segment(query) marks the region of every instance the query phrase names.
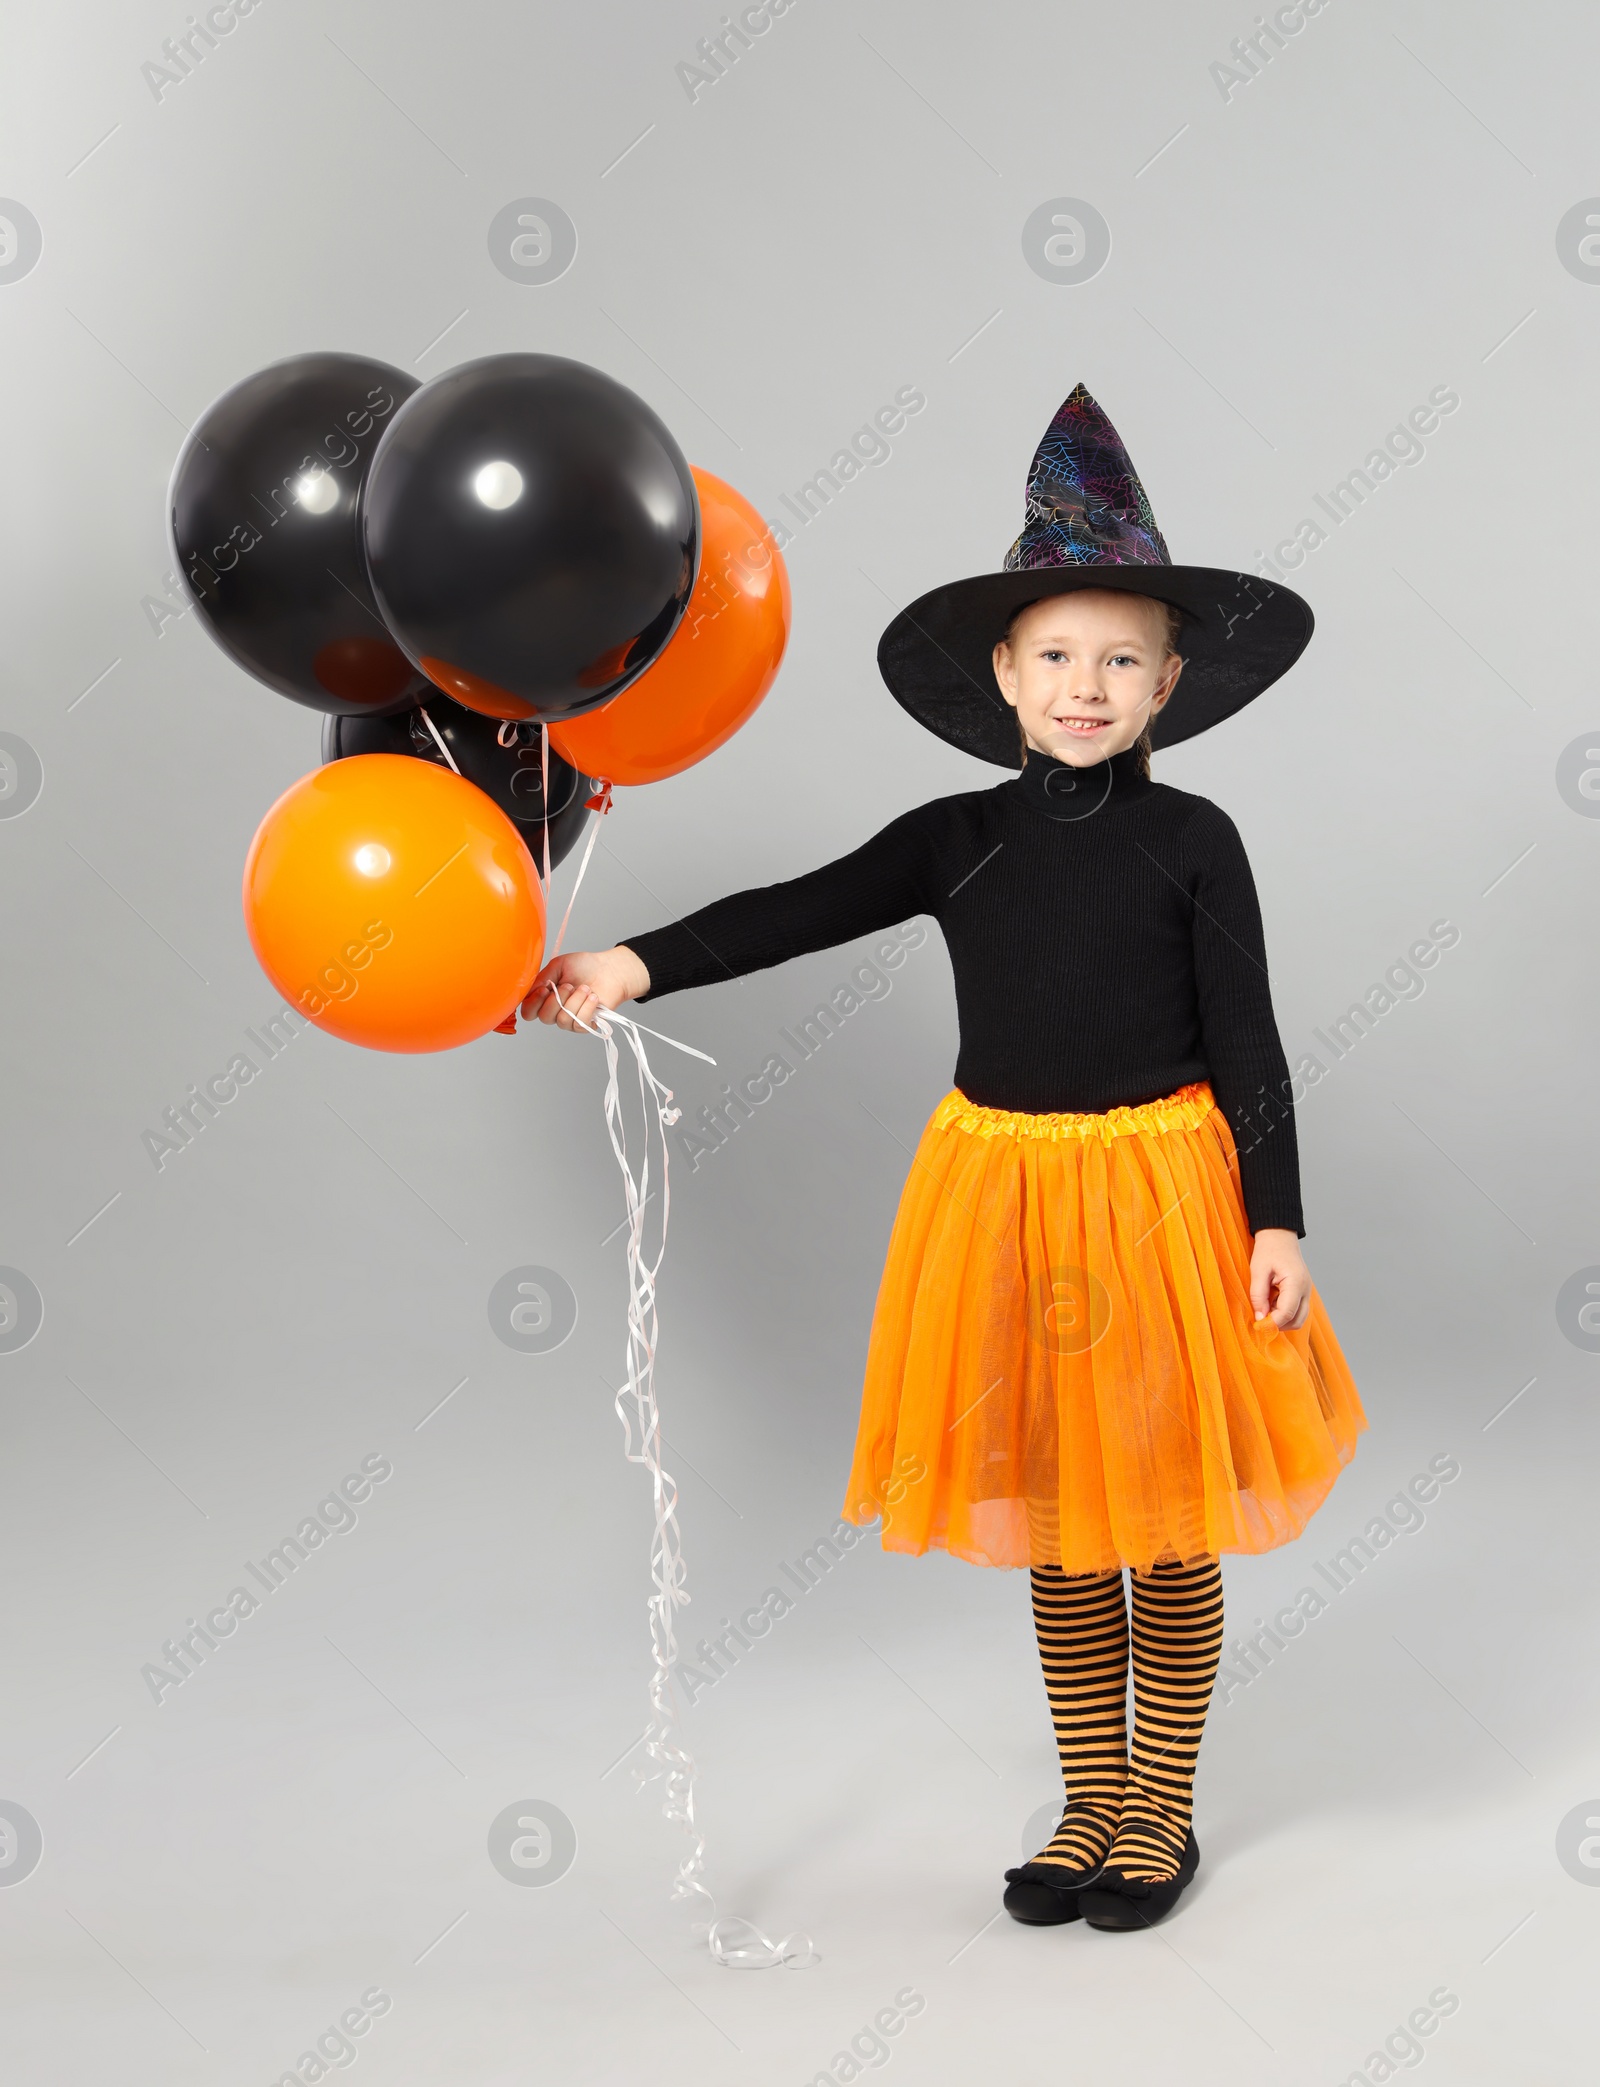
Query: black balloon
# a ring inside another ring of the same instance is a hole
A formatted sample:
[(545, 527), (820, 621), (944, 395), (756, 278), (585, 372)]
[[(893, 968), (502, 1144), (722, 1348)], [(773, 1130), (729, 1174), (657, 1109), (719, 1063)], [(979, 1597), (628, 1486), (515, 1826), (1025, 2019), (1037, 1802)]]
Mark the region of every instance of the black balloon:
[(171, 531), (180, 568), (211, 635), (238, 664), (285, 697), (332, 714), (369, 715), (410, 708), (427, 696), (428, 684), (387, 631), (368, 583), (360, 544), (359, 499), (379, 440), (417, 380), (378, 361), (341, 353), (316, 353), (278, 362), (235, 385), (208, 408), (181, 450), (169, 495)]
[(663, 422), (635, 393), (586, 364), (550, 355), (513, 352), (468, 363), (431, 381), (401, 407), (384, 433), (370, 471), (362, 511), (367, 568), (385, 620), (416, 664), (456, 701), (486, 716), (547, 721), (579, 714), (609, 701), (654, 662), (678, 626), (694, 585), (699, 551), (699, 505), (690, 468)]
[[(381, 717), (328, 716), (322, 730), (322, 762), (363, 754), (394, 753), (449, 765), (427, 724), (430, 719), (460, 773), (491, 797), (515, 822), (536, 862), (542, 869), (544, 836), (541, 760), (538, 726), (506, 724), (472, 713), (436, 693), (424, 709)], [(552, 747), (548, 751), (549, 797), (549, 857), (554, 868), (574, 847), (587, 821), (587, 799), (600, 787), (596, 781), (575, 771)], [(511, 745), (500, 744), (502, 729)]]

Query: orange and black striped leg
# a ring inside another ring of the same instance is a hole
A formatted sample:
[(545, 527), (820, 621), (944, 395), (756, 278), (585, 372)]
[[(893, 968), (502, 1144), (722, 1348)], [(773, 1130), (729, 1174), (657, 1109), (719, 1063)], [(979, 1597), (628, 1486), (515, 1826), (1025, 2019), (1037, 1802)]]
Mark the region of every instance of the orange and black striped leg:
[(1193, 1787), (1197, 1755), (1219, 1663), (1223, 1636), (1223, 1598), (1220, 1560), (1213, 1558), (1189, 1565), (1160, 1563), (1149, 1573), (1132, 1575), (1132, 1661), (1136, 1715), (1129, 1775), (1118, 1827), (1106, 1858), (1106, 1868), (1132, 1880), (1157, 1883), (1173, 1880), (1185, 1864), (1191, 1841)]
[(1107, 1854), (1121, 1812), (1128, 1773), (1126, 1702), (1129, 1654), (1129, 1627), (1121, 1570), (1090, 1577), (1068, 1575), (1052, 1564), (1031, 1568), (1033, 1611), (1041, 1660), (1067, 1798), (1067, 1809), (1052, 1839), (1032, 1860), (1082, 1870), (1095, 1870)]

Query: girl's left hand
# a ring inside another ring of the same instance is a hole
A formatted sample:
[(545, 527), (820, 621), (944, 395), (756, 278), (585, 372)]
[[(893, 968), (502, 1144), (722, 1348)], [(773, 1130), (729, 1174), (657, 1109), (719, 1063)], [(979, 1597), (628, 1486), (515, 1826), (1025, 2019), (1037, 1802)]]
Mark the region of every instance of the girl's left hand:
[(1282, 1330), (1299, 1330), (1308, 1319), (1312, 1284), (1310, 1273), (1300, 1251), (1296, 1233), (1285, 1229), (1267, 1229), (1255, 1234), (1251, 1263), (1250, 1295), (1257, 1321), (1267, 1317)]

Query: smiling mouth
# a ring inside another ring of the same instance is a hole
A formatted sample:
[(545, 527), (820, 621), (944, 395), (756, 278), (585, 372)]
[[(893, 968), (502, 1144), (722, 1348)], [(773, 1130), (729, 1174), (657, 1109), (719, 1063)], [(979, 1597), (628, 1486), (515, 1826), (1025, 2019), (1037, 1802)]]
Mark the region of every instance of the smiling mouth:
[(1053, 720), (1061, 729), (1081, 735), (1086, 735), (1106, 727), (1110, 721), (1102, 718), (1068, 717)]

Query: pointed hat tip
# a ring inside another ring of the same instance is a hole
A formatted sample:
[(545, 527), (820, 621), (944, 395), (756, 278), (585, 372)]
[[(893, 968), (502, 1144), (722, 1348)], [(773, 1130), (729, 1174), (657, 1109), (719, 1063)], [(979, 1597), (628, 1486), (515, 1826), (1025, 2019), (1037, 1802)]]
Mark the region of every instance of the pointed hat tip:
[(1028, 474), (1023, 532), (1005, 556), (1006, 571), (1062, 563), (1171, 563), (1146, 494), (1118, 432), (1080, 379), (1055, 413), (1034, 454)]

